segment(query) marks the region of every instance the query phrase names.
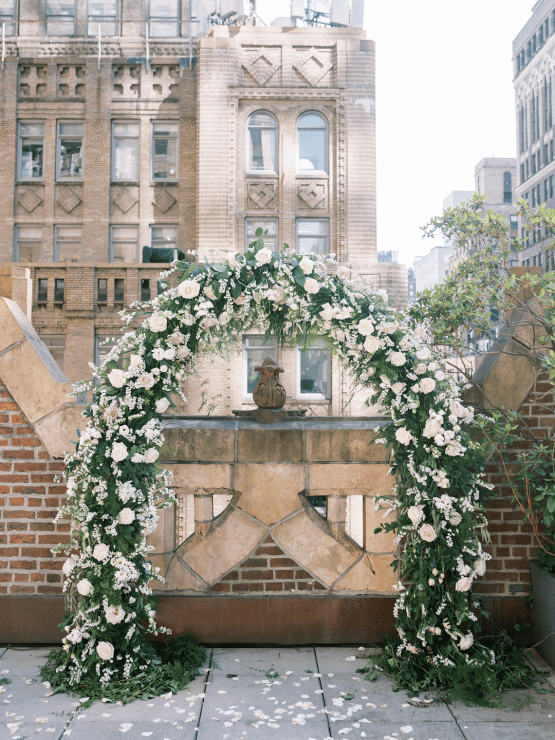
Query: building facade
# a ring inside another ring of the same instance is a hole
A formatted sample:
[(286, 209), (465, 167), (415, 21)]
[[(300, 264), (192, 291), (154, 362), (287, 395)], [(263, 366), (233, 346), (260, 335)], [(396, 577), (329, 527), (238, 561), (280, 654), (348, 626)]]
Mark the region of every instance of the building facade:
[[(302, 252), (335, 253), (340, 260), (402, 304), (406, 303), (407, 281), (404, 265), (378, 263), (376, 237), (375, 116), (375, 46), (360, 29), (255, 27), (251, 25), (216, 25), (201, 37), (186, 0), (54, 3), (22, 0), (4, 17), (3, 66), (0, 77), (0, 165), (4, 189), (0, 210), (4, 227), (0, 236), (0, 259), (30, 268), (33, 284), (33, 322), (71, 382), (91, 375), (87, 363), (101, 359), (104, 340), (117, 336), (122, 323), (117, 311), (136, 300), (152, 298), (166, 286), (157, 276), (172, 258), (189, 250), (219, 248), (241, 252), (261, 225), (267, 232), (265, 239), (276, 251), (285, 242)], [(323, 344), (280, 351), (288, 397), (316, 413), (344, 413), (349, 393)], [(238, 340), (238, 354), (231, 362), (216, 359), (202, 372), (202, 380), (188, 379), (188, 413), (195, 413), (203, 400), (211, 397), (214, 410), (224, 413), (252, 402), (252, 369), (271, 348), (255, 336)]]
[[(513, 63), (516, 113), (518, 182), (516, 186), (516, 198), (524, 197), (532, 208), (543, 204), (550, 208), (555, 207), (555, 170), (553, 106), (555, 50), (555, 0), (539, 0), (532, 9), (532, 15), (513, 42)], [(519, 233), (524, 247), (519, 256), (519, 264), (544, 267), (549, 270), (554, 268), (553, 250), (542, 251), (541, 239), (547, 236), (529, 231), (524, 223), (519, 223)]]

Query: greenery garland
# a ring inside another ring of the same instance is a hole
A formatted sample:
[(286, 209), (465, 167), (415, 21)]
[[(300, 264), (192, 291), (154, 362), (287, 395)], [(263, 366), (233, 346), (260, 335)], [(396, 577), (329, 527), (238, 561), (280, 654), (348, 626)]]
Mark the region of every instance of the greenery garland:
[[(127, 332), (93, 373), (96, 380), (95, 397), (84, 413), (89, 423), (79, 439), (75, 453), (67, 455), (67, 502), (57, 517), (72, 520), (71, 542), (56, 549), (72, 554), (64, 564), (65, 587), (76, 599), (75, 611), (66, 619), (63, 649), (54, 656), (47, 676), (53, 685), (89, 695), (114, 695), (114, 686), (134, 686), (164, 670), (148, 637), (169, 631), (155, 623), (155, 600), (148, 582), (163, 579), (148, 563), (147, 535), (156, 529), (157, 509), (174, 504), (169, 474), (156, 463), (163, 440), (160, 416), (168, 410), (186, 372), (194, 372), (197, 356), (233, 351), (237, 337), (254, 329), (266, 330), (283, 342), (309, 341), (311, 336), (325, 336), (332, 350), (393, 421), (383, 429), (383, 440), (395, 457), (392, 469), (398, 478), (392, 495), (381, 500), (381, 508), (395, 512), (396, 521), (381, 526), (384, 531), (395, 531), (403, 549), (397, 586), (395, 652), (423, 674), (440, 667), (448, 672), (460, 665), (492, 665), (494, 654), (474, 641), (472, 626), (479, 606), (471, 594), (472, 581), (484, 573), (488, 557), (479, 543), (487, 534), (480, 492), (486, 486), (479, 472), (479, 453), (467, 435), (473, 412), (462, 406), (456, 381), (446, 374), (411, 327), (388, 306), (384, 295), (329, 259), (296, 255), (286, 247), (282, 254), (272, 253), (259, 237), (244, 254), (215, 252), (203, 263), (176, 262), (166, 277), (181, 281), (150, 302), (134, 304), (125, 314), (129, 323), (139, 310), (148, 314), (139, 327)], [(151, 681), (158, 691), (168, 690), (168, 681)], [(82, 383), (76, 392), (93, 387)]]

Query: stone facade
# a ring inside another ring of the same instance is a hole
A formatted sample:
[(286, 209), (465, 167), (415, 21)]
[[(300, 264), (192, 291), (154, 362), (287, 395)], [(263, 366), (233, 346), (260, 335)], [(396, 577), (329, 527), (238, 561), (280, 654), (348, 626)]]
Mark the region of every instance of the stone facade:
[[(74, 37), (47, 37), (38, 1), (27, 0), (16, 35), (7, 39), (5, 64), (0, 79), (0, 169), (5, 186), (0, 206), (4, 227), (0, 236), (0, 261), (25, 260), (33, 283), (33, 322), (39, 333), (49, 339), (67, 377), (73, 382), (89, 375), (88, 362), (99, 360), (98, 339), (117, 335), (121, 324), (117, 310), (141, 297), (155, 297), (159, 289), (156, 274), (167, 265), (142, 264), (142, 246), (153, 246), (152, 228), (169, 228), (179, 250), (216, 247), (244, 250), (248, 220), (277, 223), (277, 244), (296, 245), (298, 221), (323, 223), (328, 232), (329, 250), (403, 305), (408, 291), (404, 266), (378, 264), (376, 245), (376, 211), (374, 43), (359, 30), (347, 28), (268, 28), (248, 26), (217, 26), (200, 38), (151, 39), (147, 51), (145, 35), (146, 4), (122, 0), (120, 36), (103, 38), (99, 63), (97, 40), (86, 35), (86, 26), (78, 20)], [(250, 402), (243, 390), (244, 364), (239, 340), (237, 360), (204, 365), (201, 384), (192, 378), (185, 389), (189, 402), (187, 413), (196, 413), (204, 395), (216, 398), (216, 410), (222, 414)], [(273, 173), (248, 171), (247, 125), (250, 114), (263, 110), (273, 116), (277, 127), (277, 157)], [(298, 172), (297, 120), (306, 111), (318, 113), (326, 123), (327, 171)], [(349, 390), (335, 367), (331, 393), (320, 401), (310, 400), (311, 414), (360, 414), (363, 398), (357, 397), (346, 407)], [(174, 125), (177, 171), (162, 179), (154, 175), (154, 130), (158, 123)], [(82, 125), (82, 162), (76, 170), (61, 175), (64, 124)], [(118, 174), (116, 125), (134, 126), (125, 144), (136, 156), (135, 172)], [(283, 350), (278, 362), (291, 370), (288, 398), (307, 404), (306, 399), (296, 398), (296, 350)], [(24, 166), (23, 148), (32, 149), (40, 140), (42, 149), (31, 169)], [(133, 256), (118, 261), (119, 237), (132, 246)], [(188, 6), (184, 0), (180, 17), (188, 18)], [(86, 11), (84, 2), (78, 2), (82, 19)], [(188, 24), (184, 22), (179, 33), (187, 33)]]

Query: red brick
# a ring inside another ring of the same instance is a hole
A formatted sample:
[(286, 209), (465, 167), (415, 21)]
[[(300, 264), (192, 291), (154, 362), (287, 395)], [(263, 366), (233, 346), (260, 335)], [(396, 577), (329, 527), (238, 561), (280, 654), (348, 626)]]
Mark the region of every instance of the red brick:
[(39, 538), (39, 544), (50, 544), (55, 545), (61, 543), (69, 543), (70, 537), (66, 535), (57, 534), (55, 535), (39, 535), (38, 540)]
[(12, 463), (0, 463), (0, 471), (3, 472), (7, 472), (11, 471), (12, 467)]
[(1, 402), (0, 403), (0, 410), (5, 411), (17, 411), (19, 410), (16, 404), (12, 402), (9, 402), (3, 401)]
[(37, 474), (35, 475), (31, 475), (31, 482), (35, 483), (42, 482), (46, 483), (55, 481), (55, 475), (51, 474)]
[(28, 525), (26, 523), (20, 522), (10, 522), (7, 527), (8, 531), (15, 531), (13, 530), (23, 531), (28, 529)]
[(10, 587), (9, 592), (12, 594), (14, 594), (35, 593), (35, 587), (31, 586), (16, 586), (14, 585)]
[(282, 555), (283, 551), (279, 547), (275, 546), (262, 546), (257, 549), (254, 556), (267, 555)]
[(22, 560), (12, 560), (10, 563), (10, 569), (17, 569), (36, 570), (37, 565), (36, 561), (30, 560), (32, 561)]
[(3, 458), (24, 459), (34, 459), (34, 452), (31, 450), (12, 450), (8, 449), (3, 451)]
[(4, 547), (0, 548), (0, 556), (3, 557), (10, 558), (8, 557), (18, 556), (19, 554), (19, 548), (15, 547)]
[(243, 568), (257, 567), (266, 568), (267, 566), (267, 560), (262, 558), (257, 559), (255, 558), (250, 558), (250, 559), (242, 563), (241, 566)]
[[(22, 415), (18, 414), (12, 414), (11, 417), (11, 423), (14, 424), (25, 424), (26, 422), (25, 418)], [(6, 417), (6, 421), (8, 420)]]
[(295, 574), (295, 579), (311, 579), (311, 575), (307, 572), (303, 570), (297, 570)]
[(275, 578), (278, 579), (293, 579), (294, 577), (294, 571), (292, 570), (276, 570), (275, 573)]
[(28, 481), (28, 475), (3, 475), (1, 480), (5, 483), (23, 483)]
[(248, 570), (242, 571), (242, 579), (248, 581), (254, 581), (273, 580), (273, 574), (271, 570), (265, 570), (257, 569), (252, 571)]
[(47, 558), (51, 558), (52, 554), (50, 548), (39, 548), (35, 547), (31, 548), (27, 547), (23, 547), (21, 550), (21, 557)]
[(35, 540), (35, 535), (10, 535), (10, 543), (15, 544), (34, 544)]
[(264, 590), (269, 591), (282, 591), (283, 587), (283, 584), (279, 582), (268, 582), (264, 584)]
[(260, 592), (264, 590), (264, 584), (262, 583), (247, 583), (249, 584), (245, 584), (244, 589), (245, 590), (251, 591)]
[(224, 576), (222, 580), (227, 581), (238, 580), (239, 576), (238, 571), (234, 571)]
[(49, 470), (54, 471), (61, 471), (61, 472), (65, 471), (65, 464), (62, 462), (50, 462), (49, 465)]
[(229, 592), (231, 591), (231, 587), (229, 583), (224, 583), (220, 582), (215, 584), (211, 587), (211, 591), (214, 592)]
[(47, 583), (60, 583), (62, 579), (60, 575), (58, 574), (52, 573), (48, 573), (46, 579)]
[(31, 582), (44, 582), (45, 578), (45, 575), (41, 573), (32, 573), (31, 572), (30, 577)]
[(296, 562), (289, 558), (271, 558), (270, 561), (270, 567), (280, 567), (289, 568), (298, 566)]
[(44, 522), (33, 522), (30, 526), (31, 531), (54, 531), (55, 527), (54, 523)]
[(41, 471), (46, 470), (47, 467), (45, 463), (39, 463), (35, 461), (24, 463), (14, 463), (14, 470), (17, 472), (21, 471), (24, 472), (37, 472)]
[(29, 580), (29, 574), (25, 574), (15, 573), (14, 576), (14, 581), (17, 582), (28, 582)]
[(22, 497), (13, 497), (9, 499), (9, 505), (12, 506), (24, 506), (25, 504), (25, 499)]
[(39, 585), (36, 592), (44, 594), (57, 594), (62, 592), (62, 586), (53, 586)]
[(12, 445), (22, 447), (36, 447), (41, 446), (41, 441), (35, 438), (21, 437), (19, 438), (17, 437), (12, 439)]
[(12, 510), (4, 510), (3, 514), (4, 518), (23, 519), (31, 519), (35, 517), (35, 513), (30, 511), (18, 510), (10, 511)]
[(11, 582), (14, 575), (10, 573), (0, 572), (0, 582)]

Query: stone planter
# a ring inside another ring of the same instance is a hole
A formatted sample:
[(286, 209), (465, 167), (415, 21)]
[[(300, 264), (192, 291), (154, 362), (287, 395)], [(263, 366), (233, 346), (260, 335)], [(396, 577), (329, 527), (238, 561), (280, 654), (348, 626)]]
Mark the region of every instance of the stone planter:
[(555, 667), (555, 575), (546, 573), (540, 569), (536, 562), (531, 562), (531, 582), (533, 602), (533, 638), (534, 644), (541, 642), (536, 649), (554, 669)]

